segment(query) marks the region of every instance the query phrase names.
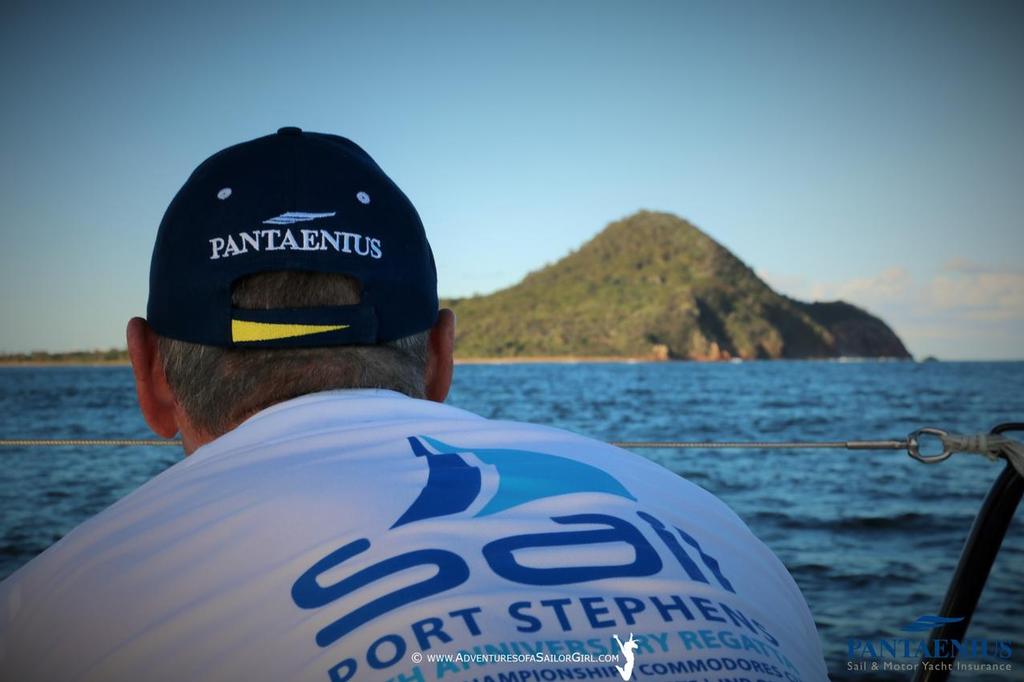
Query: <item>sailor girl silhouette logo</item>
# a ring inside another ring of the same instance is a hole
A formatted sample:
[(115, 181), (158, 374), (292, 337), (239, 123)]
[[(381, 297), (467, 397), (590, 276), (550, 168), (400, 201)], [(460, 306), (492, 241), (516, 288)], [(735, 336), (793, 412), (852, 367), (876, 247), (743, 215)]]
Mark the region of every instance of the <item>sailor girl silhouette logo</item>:
[(418, 497), (391, 528), (396, 528), (411, 522), (463, 512), (475, 502), (482, 489), (482, 468), (471, 463), (470, 458), (492, 467), (498, 478), (496, 491), (484, 507), (477, 513), (477, 517), (487, 516), (534, 500), (580, 492), (602, 492), (635, 501), (635, 497), (617, 480), (602, 470), (582, 462), (541, 452), (503, 448), (476, 448), (451, 445), (427, 436), (408, 437), (414, 455), (425, 458), (429, 468), (427, 484)]
[(620, 675), (623, 681), (628, 682), (632, 677), (635, 660), (635, 652), (639, 645), (634, 638), (633, 633), (630, 633), (630, 637), (626, 642), (622, 642), (616, 633), (613, 637), (626, 661), (624, 666), (614, 665)]

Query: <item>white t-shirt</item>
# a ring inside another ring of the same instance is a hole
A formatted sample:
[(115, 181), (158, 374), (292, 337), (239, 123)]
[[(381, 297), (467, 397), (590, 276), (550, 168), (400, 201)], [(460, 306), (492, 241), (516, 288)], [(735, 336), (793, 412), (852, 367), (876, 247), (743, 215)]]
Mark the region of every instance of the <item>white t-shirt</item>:
[(566, 431), (529, 424), (488, 420), (456, 408), (374, 389), (311, 394), (270, 407), (175, 465), (76, 529), (0, 585), (0, 668), (3, 680), (188, 681), (194, 680), (347, 682), (353, 680), (484, 682), (540, 682), (546, 680), (825, 680), (827, 675), (813, 619), (795, 583), (779, 560), (713, 495), (638, 455)]

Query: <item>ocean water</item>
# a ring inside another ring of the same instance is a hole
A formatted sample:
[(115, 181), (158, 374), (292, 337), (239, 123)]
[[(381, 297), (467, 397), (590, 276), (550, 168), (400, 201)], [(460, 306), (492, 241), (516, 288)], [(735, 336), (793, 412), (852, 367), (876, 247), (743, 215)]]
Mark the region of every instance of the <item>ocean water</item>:
[[(902, 437), (919, 426), (931, 425), (958, 432), (982, 432), (1001, 422), (1024, 421), (1024, 363), (915, 363), (758, 362), (739, 364), (548, 364), (459, 366), (449, 402), (488, 417), (545, 423), (606, 440), (856, 439)], [(937, 613), (972, 520), (1000, 467), (976, 456), (961, 455), (938, 465), (923, 465), (898, 452), (640, 450), (642, 454), (711, 491), (730, 505), (790, 569), (814, 613), (833, 679), (909, 679), (910, 674), (847, 673), (847, 640), (907, 636), (898, 629), (923, 614)], [(71, 529), (181, 458), (177, 448), (60, 448), (3, 448), (0, 452), (0, 578), (8, 575)], [(122, 367), (55, 367), (51, 368), (0, 368), (0, 438), (151, 437), (136, 407), (130, 371)], [(957, 674), (954, 679), (1024, 679), (1024, 526), (1021, 509), (1010, 528), (971, 625), (970, 637), (1013, 641), (1014, 674)]]

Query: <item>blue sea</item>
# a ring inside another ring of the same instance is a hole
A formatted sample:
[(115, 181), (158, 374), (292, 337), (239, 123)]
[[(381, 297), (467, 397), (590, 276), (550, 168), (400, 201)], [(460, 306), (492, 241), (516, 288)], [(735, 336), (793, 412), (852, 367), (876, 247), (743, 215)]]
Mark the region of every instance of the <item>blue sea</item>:
[[(874, 439), (900, 437), (925, 424), (965, 433), (984, 431), (1001, 422), (1024, 421), (1024, 363), (778, 362), (731, 364), (688, 363), (459, 365), (449, 402), (488, 417), (545, 423), (606, 440)], [(783, 561), (800, 586), (814, 614), (833, 679), (910, 679), (910, 674), (848, 673), (848, 639), (906, 638), (899, 628), (923, 614), (937, 614), (972, 519), (1001, 466), (974, 455), (961, 455), (937, 465), (922, 465), (901, 452), (791, 451), (705, 451), (664, 449), (638, 451), (724, 499)], [(113, 447), (109, 448), (38, 447), (0, 449), (0, 578), (8, 575), (76, 526), (181, 458), (177, 448)], [(0, 438), (98, 438), (151, 436), (138, 412), (129, 368), (123, 367), (0, 368)], [(1024, 527), (1022, 510), (1012, 524), (971, 625), (970, 637), (1012, 641), (1014, 673), (997, 675), (959, 673), (953, 679), (1022, 679), (1024, 675)]]

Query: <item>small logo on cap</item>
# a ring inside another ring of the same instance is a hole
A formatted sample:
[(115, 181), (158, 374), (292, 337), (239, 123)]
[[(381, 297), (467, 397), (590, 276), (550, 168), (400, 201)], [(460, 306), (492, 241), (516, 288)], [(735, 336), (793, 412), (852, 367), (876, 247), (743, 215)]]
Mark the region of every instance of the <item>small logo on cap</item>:
[(335, 216), (337, 212), (319, 213), (295, 212), (287, 212), (276, 217), (263, 221), (264, 224), (284, 225), (288, 225), (300, 222), (306, 222), (329, 217)]
[(257, 322), (231, 319), (232, 342), (239, 343), (267, 341), (305, 336), (346, 329), (350, 326), (341, 324), (325, 325)]
[(365, 191), (361, 191), (356, 194), (357, 200), (361, 203), (365, 205), (370, 203), (370, 197)]

